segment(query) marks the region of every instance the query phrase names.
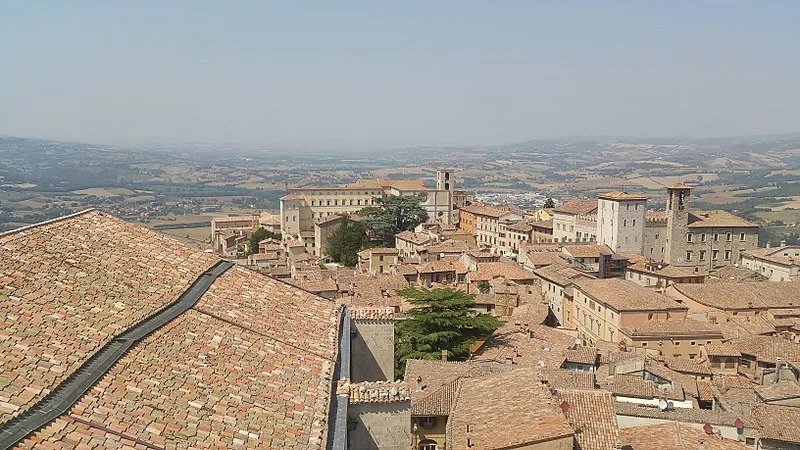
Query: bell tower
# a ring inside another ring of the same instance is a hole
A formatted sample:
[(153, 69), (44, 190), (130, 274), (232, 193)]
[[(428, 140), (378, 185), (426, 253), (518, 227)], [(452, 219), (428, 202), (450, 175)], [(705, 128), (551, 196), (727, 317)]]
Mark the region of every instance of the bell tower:
[(678, 184), (667, 187), (667, 204), (666, 208), (667, 220), (667, 227), (664, 257), (665, 262), (673, 265), (682, 266), (690, 266), (694, 265), (694, 261), (687, 261), (686, 254), (688, 248), (687, 244), (689, 201), (691, 187), (682, 184)]
[(452, 194), (454, 187), (454, 179), (453, 174), (454, 170), (447, 168), (443, 168), (438, 170), (437, 171), (437, 190), (444, 190), (448, 191)]

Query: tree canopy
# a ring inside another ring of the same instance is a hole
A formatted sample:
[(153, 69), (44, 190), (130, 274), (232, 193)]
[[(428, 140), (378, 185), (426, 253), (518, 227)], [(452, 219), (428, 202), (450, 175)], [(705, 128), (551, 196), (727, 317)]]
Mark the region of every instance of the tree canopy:
[(553, 208), (555, 207), (555, 203), (553, 199), (549, 197), (548, 197), (545, 202), (544, 204), (544, 208)]
[(365, 228), (361, 223), (343, 219), (340, 225), (327, 240), (325, 250), (326, 255), (330, 256), (333, 260), (347, 266), (355, 266), (358, 262), (358, 251), (362, 249), (366, 243), (366, 237)]
[(263, 227), (259, 227), (256, 231), (253, 232), (250, 238), (248, 252), (250, 253), (248, 254), (257, 253), (259, 248), (259, 242), (265, 239), (269, 238), (273, 238), (279, 240), (281, 239), (281, 233), (274, 233), (268, 230)]
[(399, 196), (392, 195), (376, 199), (377, 205), (361, 209), (358, 214), (365, 218), (364, 225), (384, 247), (395, 247), (395, 235), (402, 231), (412, 230), (418, 225), (428, 220), (427, 211), (421, 206), (419, 197), (413, 196)]
[(405, 367), (405, 361), (409, 359), (422, 359), (431, 360), (441, 358), (441, 350), (447, 350), (449, 360), (465, 360), (469, 357), (471, 346), (476, 342), (477, 338), (489, 335), (503, 324), (499, 319), (491, 315), (478, 313), (473, 310), (475, 296), (462, 291), (449, 288), (437, 289), (422, 289), (409, 287), (397, 292), (415, 306), (407, 314), (407, 318), (397, 321), (395, 327), (396, 341), (395, 345), (396, 375), (402, 377)]

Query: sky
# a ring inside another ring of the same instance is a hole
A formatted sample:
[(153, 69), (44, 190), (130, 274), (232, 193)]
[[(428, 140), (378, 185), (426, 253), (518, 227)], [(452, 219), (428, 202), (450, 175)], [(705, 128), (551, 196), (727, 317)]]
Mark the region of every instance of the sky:
[(800, 132), (800, 1), (680, 1), (658, 2), (626, 1), (404, 1), (400, 2), (136, 1), (10, 1), (0, 4), (0, 134), (7, 135), (129, 145), (191, 143), (243, 143), (289, 148), (387, 148), (426, 145), (487, 145), (566, 136), (732, 136)]

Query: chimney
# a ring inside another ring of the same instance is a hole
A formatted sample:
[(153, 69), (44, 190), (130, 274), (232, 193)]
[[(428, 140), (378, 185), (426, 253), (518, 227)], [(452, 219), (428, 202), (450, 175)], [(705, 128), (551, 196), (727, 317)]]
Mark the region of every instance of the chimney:
[(781, 240), (780, 242), (780, 246), (782, 247), (786, 246), (787, 241), (785, 240)]
[(417, 390), (418, 391), (422, 391), (424, 388), (421, 376), (418, 376), (416, 380)]
[(448, 353), (448, 351), (446, 350), (441, 350), (441, 360), (445, 362), (447, 361)]
[(570, 407), (570, 403), (565, 400), (560, 404), (560, 407), (563, 413), (566, 413)]
[(771, 242), (768, 241), (765, 246), (767, 249), (771, 248)]

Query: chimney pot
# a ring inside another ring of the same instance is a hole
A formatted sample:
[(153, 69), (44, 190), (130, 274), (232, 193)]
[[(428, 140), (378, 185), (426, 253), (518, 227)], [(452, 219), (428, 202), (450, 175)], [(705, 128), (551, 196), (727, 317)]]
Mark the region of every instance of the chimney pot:
[(446, 362), (448, 357), (448, 351), (446, 350), (441, 350), (441, 360)]

